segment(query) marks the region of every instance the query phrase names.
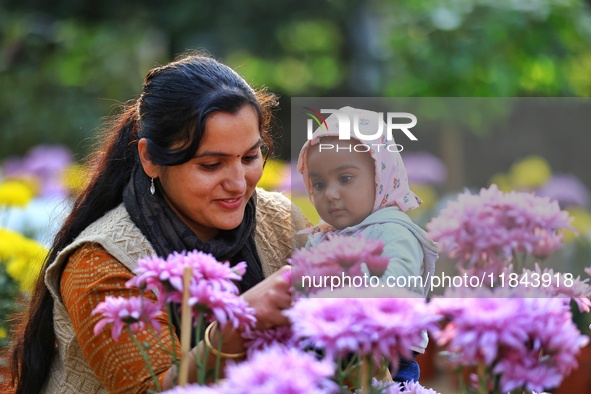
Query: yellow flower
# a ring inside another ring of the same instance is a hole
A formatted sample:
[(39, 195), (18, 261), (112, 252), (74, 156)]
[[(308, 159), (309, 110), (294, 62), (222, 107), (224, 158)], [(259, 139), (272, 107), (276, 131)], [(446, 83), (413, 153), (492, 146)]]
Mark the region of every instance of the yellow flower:
[(44, 260), (48, 252), (48, 250), (36, 241), (29, 239), (18, 233), (10, 230), (0, 228), (0, 262), (5, 263), (8, 274), (18, 283), (21, 290), (29, 292), (32, 291), (33, 287), (43, 265)]
[(63, 184), (66, 189), (73, 195), (77, 195), (85, 188), (88, 183), (89, 179), (89, 173), (86, 167), (78, 164), (73, 164), (66, 169), (63, 174)]
[(524, 188), (529, 189), (541, 186), (548, 182), (551, 176), (551, 169), (548, 163), (544, 158), (537, 156), (529, 156), (511, 166), (510, 174), (511, 180), (514, 187), (519, 189)]
[(30, 200), (34, 197), (34, 189), (24, 181), (13, 179), (9, 179), (0, 184), (0, 206), (9, 206), (24, 207), (29, 204)]
[(7, 331), (4, 327), (0, 327), (0, 338), (6, 338), (7, 336)]
[(591, 213), (583, 208), (577, 207), (567, 209), (568, 213), (573, 219), (571, 223), (572, 227), (575, 229), (576, 233), (572, 231), (568, 230), (564, 230), (564, 242), (571, 242), (575, 240), (578, 236), (582, 236), (587, 234), (591, 234)]
[(313, 205), (307, 196), (296, 195), (292, 195), (291, 198), (292, 202), (301, 210), (303, 214), (311, 223), (315, 225), (319, 223), (320, 217), (318, 213)]
[(6, 229), (0, 228), (0, 263), (9, 261), (13, 257), (15, 249), (14, 250), (15, 245), (18, 245), (20, 241), (23, 236), (19, 233)]
[(257, 185), (257, 186), (266, 190), (276, 190), (285, 180), (286, 176), (286, 166), (285, 162), (275, 159), (269, 159), (266, 163), (263, 172), (262, 176)]
[(437, 193), (433, 187), (426, 184), (420, 185), (410, 185), (411, 190), (420, 198), (423, 202), (417, 210), (424, 211), (432, 209), (435, 205), (437, 201)]
[(496, 184), (500, 191), (506, 192), (510, 192), (512, 189), (511, 181), (510, 177), (506, 174), (502, 173), (498, 173), (493, 176), (489, 182), (489, 185)]

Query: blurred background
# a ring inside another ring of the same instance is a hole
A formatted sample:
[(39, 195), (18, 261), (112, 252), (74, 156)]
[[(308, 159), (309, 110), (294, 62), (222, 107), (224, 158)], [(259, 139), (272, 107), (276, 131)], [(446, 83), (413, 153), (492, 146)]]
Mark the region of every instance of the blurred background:
[[(274, 130), (278, 146), (261, 182), (261, 186), (294, 195), (312, 221), (318, 220), (301, 192), (300, 180), (290, 176), (290, 98), (311, 96), (354, 97), (588, 97), (591, 93), (591, 0), (429, 0), (251, 1), (228, 0), (208, 1), (104, 0), (97, 2), (70, 0), (0, 0), (0, 227), (6, 227), (46, 247), (85, 178), (82, 161), (96, 143), (94, 137), (104, 117), (117, 112), (119, 104), (137, 97), (148, 69), (167, 62), (186, 50), (204, 50), (237, 70), (253, 86), (266, 88), (282, 97)], [(478, 127), (473, 122), (457, 128), (436, 128), (418, 144), (405, 146), (403, 154), (413, 188), (426, 202), (413, 216), (423, 226), (447, 201), (465, 188), (476, 190), (495, 182), (504, 190), (525, 190), (552, 197), (571, 213), (578, 236), (573, 233), (558, 260), (577, 273), (591, 264), (591, 222), (589, 194), (591, 183), (591, 136), (584, 110), (577, 112), (579, 127), (569, 127), (570, 117), (558, 118), (552, 127), (541, 127), (534, 110), (526, 122), (505, 122), (502, 128)], [(23, 272), (34, 275), (32, 257), (21, 255), (19, 265), (0, 269), (17, 286), (0, 297), (6, 301), (28, 288)], [(0, 260), (9, 261), (16, 241), (0, 232)], [(0, 301), (0, 315), (13, 303)], [(0, 324), (0, 338), (7, 336)]]

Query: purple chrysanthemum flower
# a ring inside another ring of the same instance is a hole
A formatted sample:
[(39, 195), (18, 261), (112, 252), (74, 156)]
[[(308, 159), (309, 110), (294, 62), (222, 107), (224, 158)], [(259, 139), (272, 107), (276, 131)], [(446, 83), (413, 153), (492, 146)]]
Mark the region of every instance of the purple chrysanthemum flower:
[[(318, 249), (322, 249), (324, 253), (330, 256), (335, 263), (346, 269), (362, 263), (367, 263), (367, 258), (370, 256), (380, 257), (383, 252), (383, 242), (375, 239), (369, 239), (362, 237), (329, 236), (329, 240), (321, 243), (314, 248)], [(381, 276), (382, 272), (376, 276)]]
[(293, 267), (292, 272), (292, 281), (294, 288), (301, 289), (306, 285), (303, 281), (303, 277), (316, 278), (320, 281), (333, 276), (338, 276), (345, 272), (349, 277), (363, 276), (362, 264), (366, 265), (371, 275), (380, 276), (385, 272), (389, 259), (383, 255), (383, 242), (378, 240), (356, 237), (329, 235), (326, 240), (310, 249), (300, 249), (294, 252), (290, 260)]
[(540, 257), (548, 256), (562, 245), (561, 229), (570, 229), (571, 219), (566, 211), (562, 211), (556, 201), (551, 201), (547, 198), (535, 196), (531, 193), (517, 192), (502, 193), (495, 184), (488, 189), (482, 189), (478, 195), (473, 195), (468, 192), (459, 195), (457, 201), (453, 201), (436, 217), (426, 225), (431, 237), (440, 243), (440, 248), (448, 253), (451, 258), (455, 258), (468, 267), (479, 264), (486, 264), (492, 261), (503, 262), (514, 253), (523, 252)]
[(589, 191), (580, 179), (571, 174), (554, 174), (546, 184), (536, 192), (540, 196), (547, 197), (558, 202), (561, 207), (578, 206), (585, 207), (589, 205), (590, 195)]
[[(349, 295), (344, 288), (334, 291), (325, 290), (318, 293), (318, 298), (307, 298), (298, 300), (291, 309), (286, 312), (292, 323), (295, 338), (304, 344), (323, 349), (329, 358), (341, 358), (350, 353), (357, 353), (363, 356), (372, 356), (377, 362), (384, 356), (396, 367), (400, 356), (410, 357), (411, 348), (420, 346), (423, 330), (436, 330), (436, 321), (440, 318), (436, 314), (430, 313), (423, 298), (419, 298), (413, 293), (405, 289), (396, 289), (396, 293), (389, 292), (383, 294), (374, 289), (359, 289), (356, 295), (369, 298), (337, 298)], [(321, 298), (323, 296), (336, 298)]]
[(220, 394), (224, 393), (220, 388), (215, 386), (211, 387), (194, 384), (191, 384), (184, 387), (178, 386), (168, 390), (162, 392), (162, 394)]
[[(456, 298), (456, 294), (450, 291), (446, 293), (447, 298), (438, 298), (431, 301), (430, 306), (436, 312), (453, 319), (453, 324), (449, 324), (436, 336), (439, 346), (445, 346), (449, 350), (452, 363), (459, 363), (467, 365), (476, 364), (480, 362), (490, 365), (497, 358), (500, 345), (507, 343), (519, 348), (527, 337), (519, 325), (512, 324), (515, 316), (519, 314), (523, 305), (510, 299), (495, 298), (485, 289), (479, 292), (475, 292), (473, 296), (483, 298)], [(466, 289), (461, 289), (465, 294), (470, 292)]]
[(408, 381), (403, 383), (402, 384), (402, 389), (403, 387), (402, 393), (407, 394), (439, 394), (438, 392), (432, 389), (428, 388), (426, 388), (418, 383), (419, 382)]
[(315, 347), (325, 349), (329, 357), (334, 358), (343, 357), (347, 354), (358, 350), (360, 342), (365, 336), (363, 331), (364, 327), (362, 323), (363, 314), (360, 300), (356, 299), (322, 298), (304, 298), (298, 300), (293, 307), (285, 312), (291, 320), (295, 337)]
[(302, 249), (294, 251), (289, 261), (292, 265), (291, 278), (292, 287), (297, 290), (313, 291), (317, 285), (315, 285), (311, 288), (307, 288), (310, 286), (305, 282), (304, 277), (317, 278), (317, 283), (321, 283), (326, 278), (340, 275), (343, 271), (342, 267), (336, 264), (331, 260), (330, 255), (325, 255), (322, 251)]
[(572, 321), (572, 317), (568, 305), (561, 299), (540, 297), (540, 292), (536, 290), (516, 288), (474, 289), (462, 289), (446, 291), (447, 298), (436, 298), (431, 301), (430, 307), (447, 318), (448, 322), (441, 332), (435, 334), (438, 344), (445, 347), (452, 363), (458, 365), (470, 365), (483, 364), (488, 367), (491, 381), (499, 377), (502, 392), (506, 392), (524, 386), (528, 389), (540, 391), (557, 386), (564, 377), (577, 366), (576, 357), (581, 347), (587, 344), (589, 338), (581, 335)]
[(104, 317), (94, 326), (94, 334), (97, 335), (108, 324), (112, 323), (113, 325), (111, 332), (113, 340), (117, 341), (123, 329), (128, 323), (133, 333), (143, 329), (147, 324), (152, 325), (156, 331), (160, 331), (160, 325), (157, 319), (162, 313), (158, 304), (155, 304), (150, 301), (140, 297), (133, 297), (129, 298), (119, 297), (107, 296), (104, 302), (99, 303), (97, 307), (93, 309), (92, 315), (100, 314)]
[(293, 348), (288, 348), (281, 346), (273, 346), (263, 351), (255, 353), (248, 361), (234, 365), (229, 365), (226, 370), (226, 379), (222, 385), (222, 392), (236, 394), (249, 394), (253, 393), (266, 394), (279, 394), (283, 393), (296, 394), (326, 394), (338, 392), (338, 386), (331, 379), (335, 371), (333, 363), (327, 360), (319, 361), (312, 355)]
[(439, 185), (444, 183), (447, 176), (447, 172), (444, 164), (439, 158), (427, 152), (406, 152), (402, 154), (404, 165), (408, 174), (409, 182), (413, 184), (422, 184)]
[(3, 165), (6, 177), (21, 177), (32, 178), (38, 181), (40, 185), (40, 195), (49, 197), (54, 196), (64, 197), (67, 193), (62, 179), (64, 171), (72, 164), (73, 160), (72, 152), (66, 147), (61, 145), (38, 145), (30, 150), (24, 158), (10, 158), (5, 161)]
[[(373, 377), (372, 382), (372, 388), (378, 392), (382, 394), (439, 394), (438, 392), (432, 389), (424, 387), (417, 382), (408, 381), (399, 383), (400, 382), (386, 382), (380, 381)], [(365, 390), (361, 389), (357, 389), (353, 394), (363, 394)]]
[(155, 255), (138, 260), (138, 267), (134, 271), (136, 276), (128, 281), (125, 286), (130, 287), (144, 288), (148, 290), (157, 289), (160, 297), (163, 294), (167, 294), (172, 291), (182, 289), (184, 265), (178, 264), (173, 264), (171, 259), (165, 259)]
[(196, 317), (203, 312), (207, 320), (217, 320), (222, 327), (230, 323), (235, 329), (239, 327), (249, 329), (256, 323), (256, 319), (254, 315), (255, 311), (241, 296), (229, 291), (224, 291), (211, 285), (209, 281), (203, 280), (190, 286), (188, 303)]
[(229, 262), (219, 262), (213, 255), (194, 250), (186, 254), (178, 254), (172, 257), (173, 261), (177, 259), (179, 263), (187, 264), (193, 267), (193, 275), (196, 281), (206, 280), (213, 288), (238, 294), (238, 289), (232, 281), (240, 281), (246, 270), (246, 262), (241, 262), (232, 268)]
[(255, 353), (276, 345), (288, 347), (295, 347), (295, 341), (293, 337), (293, 332), (290, 326), (278, 326), (276, 327), (264, 330), (251, 330), (242, 334), (242, 337), (245, 339), (244, 344), (247, 349), (247, 357), (252, 357)]
[(517, 388), (521, 388), (525, 384), (527, 390), (533, 390), (544, 391), (546, 388), (557, 387), (563, 379), (563, 375), (556, 369), (545, 365), (539, 361), (539, 355), (535, 354), (531, 354), (527, 356), (520, 352), (506, 355), (494, 368), (494, 372), (500, 376), (500, 386), (503, 392), (508, 392)]
[[(422, 298), (408, 297), (401, 298), (380, 298), (366, 299), (362, 300), (365, 318), (364, 323), (364, 331), (370, 335), (369, 340), (361, 342), (359, 351), (363, 354), (372, 355), (377, 363), (383, 356), (389, 360), (395, 369), (397, 369), (399, 357), (412, 358), (411, 348), (420, 346), (423, 339), (422, 330), (436, 330), (435, 322), (440, 319), (437, 315), (429, 313), (427, 306)], [(410, 319), (412, 319), (412, 324), (409, 324)]]
[(126, 286), (150, 289), (159, 289), (159, 298), (164, 297), (163, 302), (171, 301), (176, 302), (182, 302), (183, 276), (185, 267), (192, 267), (192, 273), (191, 283), (196, 284), (202, 281), (208, 282), (209, 286), (220, 291), (238, 294), (239, 290), (234, 282), (242, 279), (246, 269), (246, 262), (241, 262), (231, 268), (228, 262), (222, 263), (216, 260), (212, 255), (197, 251), (187, 252), (174, 252), (165, 259), (157, 256), (146, 257), (138, 260), (138, 267), (134, 272), (138, 275), (127, 282)]
[(572, 300), (576, 303), (581, 313), (590, 311), (591, 303), (591, 287), (589, 284), (589, 278), (582, 280), (579, 275), (575, 278), (572, 274), (555, 272), (550, 268), (541, 269), (537, 262), (534, 270), (524, 269), (521, 275), (522, 278), (526, 278), (530, 283), (535, 284), (533, 280), (539, 281), (540, 286), (536, 286), (546, 297), (561, 297)]
[(239, 291), (234, 281), (240, 281), (246, 270), (246, 262), (241, 262), (232, 268), (228, 262), (222, 263), (216, 260), (213, 255), (197, 251), (179, 253), (175, 251), (165, 259), (160, 257), (154, 256), (138, 260), (138, 267), (135, 271), (137, 276), (128, 281), (126, 285), (149, 289), (159, 289), (158, 298), (161, 303), (170, 302), (181, 303), (183, 295), (183, 275), (186, 267), (190, 267), (192, 273), (189, 290), (189, 304), (192, 308), (192, 313), (196, 315), (203, 314), (207, 320), (217, 320), (222, 327), (229, 323), (235, 328), (242, 327), (248, 329), (255, 323), (254, 311), (243, 298), (238, 295)]

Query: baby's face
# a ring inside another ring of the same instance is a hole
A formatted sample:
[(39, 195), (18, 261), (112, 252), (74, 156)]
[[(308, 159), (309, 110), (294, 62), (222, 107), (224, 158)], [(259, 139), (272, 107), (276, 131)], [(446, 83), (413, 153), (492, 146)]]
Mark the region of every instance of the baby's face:
[[(312, 186), (311, 191), (316, 209), (323, 220), (338, 229), (343, 229), (360, 223), (372, 213), (375, 197), (375, 170), (373, 158), (368, 152), (355, 152), (352, 144), (348, 141), (341, 141), (334, 137), (322, 138), (322, 144), (311, 146), (307, 154), (307, 163), (310, 182)], [(330, 144), (333, 148), (324, 148)]]

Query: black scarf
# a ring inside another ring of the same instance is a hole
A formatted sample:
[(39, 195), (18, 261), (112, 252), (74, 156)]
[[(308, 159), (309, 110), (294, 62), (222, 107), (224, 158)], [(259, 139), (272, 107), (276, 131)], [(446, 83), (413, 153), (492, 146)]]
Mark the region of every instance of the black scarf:
[[(261, 263), (257, 253), (254, 238), (254, 232), (256, 225), (256, 193), (251, 197), (246, 206), (243, 221), (238, 227), (232, 230), (222, 230), (215, 238), (203, 243), (195, 234), (176, 214), (165, 201), (158, 190), (153, 196), (150, 192), (150, 179), (145, 173), (139, 164), (135, 165), (130, 179), (123, 192), (123, 202), (133, 221), (136, 225), (147, 238), (155, 250), (157, 255), (165, 258), (173, 252), (191, 251), (196, 249), (205, 253), (210, 253), (220, 261), (229, 261), (232, 266), (242, 261), (247, 261), (247, 270), (242, 280), (238, 285), (242, 293), (246, 291), (264, 279)], [(175, 326), (179, 327), (178, 322), (174, 321)]]

